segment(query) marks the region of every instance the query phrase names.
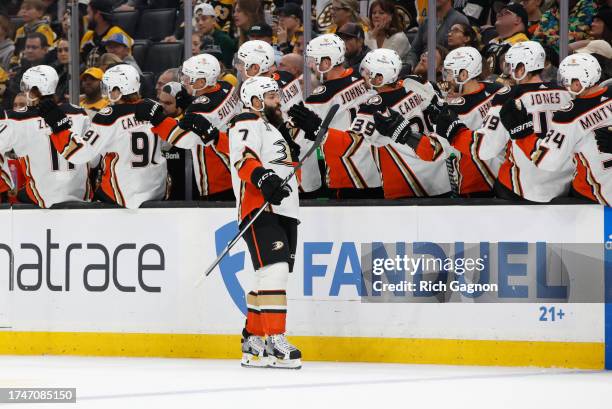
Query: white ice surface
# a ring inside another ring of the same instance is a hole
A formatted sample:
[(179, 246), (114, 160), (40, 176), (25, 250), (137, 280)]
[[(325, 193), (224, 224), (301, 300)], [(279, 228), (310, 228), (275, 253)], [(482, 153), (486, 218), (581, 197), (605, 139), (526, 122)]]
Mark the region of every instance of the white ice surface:
[(235, 409), (268, 408), (352, 408), (387, 409), (395, 408), (518, 409), (612, 408), (612, 373), (600, 371), (585, 371), (556, 369), (342, 363), (320, 362), (305, 362), (302, 371), (240, 368), (238, 361), (223, 360), (112, 358), (0, 356), (0, 387), (76, 387), (78, 404), (31, 404), (5, 405), (16, 409), (75, 408), (194, 408), (231, 408)]

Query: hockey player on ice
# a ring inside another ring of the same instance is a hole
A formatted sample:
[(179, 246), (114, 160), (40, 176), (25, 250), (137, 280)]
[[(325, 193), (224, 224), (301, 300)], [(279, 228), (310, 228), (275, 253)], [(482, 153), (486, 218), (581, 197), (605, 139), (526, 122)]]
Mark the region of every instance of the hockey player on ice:
[(159, 137), (151, 131), (151, 124), (139, 119), (140, 85), (140, 77), (136, 69), (124, 63), (106, 70), (102, 80), (102, 91), (112, 104), (96, 113), (88, 129), (71, 131), (62, 111), (52, 105), (45, 105), (45, 111), (40, 113), (53, 131), (51, 138), (56, 149), (65, 159), (76, 165), (86, 163), (99, 155), (103, 156), (103, 173), (102, 180), (95, 197), (104, 202), (114, 203), (127, 208), (138, 208), (144, 201), (161, 200), (166, 197), (168, 183), (166, 161), (161, 153)]
[[(300, 154), (308, 151), (313, 142), (304, 137), (304, 133), (294, 128), (288, 117), (287, 113), (292, 106), (298, 104), (303, 104), (303, 93), (298, 78), (286, 71), (278, 70), (275, 64), (275, 51), (269, 43), (259, 40), (251, 40), (242, 44), (236, 55), (236, 68), (243, 81), (249, 78), (260, 76), (273, 78), (277, 83), (281, 98), (280, 108), (283, 116), (276, 119), (279, 123), (273, 124), (281, 133), (289, 145), (295, 158), (301, 159)], [(305, 161), (298, 175), (301, 190), (308, 193), (318, 190), (321, 186), (321, 178), (316, 155), (310, 155)]]
[(25, 93), (28, 105), (24, 110), (0, 112), (0, 154), (13, 149), (19, 158), (20, 165), (25, 174), (25, 186), (18, 194), (19, 201), (26, 203), (31, 203), (46, 209), (57, 203), (77, 201), (89, 201), (91, 197), (91, 190), (88, 178), (89, 168), (87, 162), (92, 159), (96, 160), (97, 156), (93, 156), (80, 164), (69, 163), (55, 151), (50, 136), (55, 125), (49, 128), (41, 117), (48, 105), (60, 113), (64, 121), (59, 125), (64, 129), (71, 129), (75, 132), (81, 133), (87, 126), (89, 120), (84, 110), (69, 104), (56, 105), (55, 94), (58, 78), (56, 70), (44, 64), (28, 69), (22, 77), (21, 90)]
[(251, 219), (254, 213), (267, 201), (272, 204), (252, 224), (243, 237), (247, 244), (255, 272), (255, 284), (246, 297), (248, 309), (246, 324), (242, 334), (242, 365), (248, 367), (266, 367), (299, 369), (301, 365), (301, 352), (287, 340), (285, 333), (287, 306), (287, 280), (294, 263), (297, 240), (298, 210), (299, 206), (296, 177), (292, 177), (281, 189), (282, 180), (292, 173), (294, 163), (298, 159), (292, 157), (291, 151), (285, 139), (273, 125), (281, 117), (279, 88), (275, 80), (268, 77), (255, 77), (247, 79), (242, 85), (240, 95), (242, 103), (249, 110), (236, 116), (229, 129), (231, 173), (233, 187), (237, 202), (238, 221), (241, 227)]
[(539, 169), (557, 173), (566, 163), (573, 164), (573, 177), (571, 189), (572, 196), (578, 197), (608, 206), (612, 205), (612, 134), (609, 129), (612, 125), (612, 89), (597, 85), (601, 75), (601, 68), (598, 61), (590, 54), (578, 53), (566, 57), (561, 63), (558, 71), (560, 82), (574, 98), (571, 102), (555, 113), (547, 133), (537, 136), (534, 132), (532, 114), (528, 113), (523, 106), (520, 110), (513, 104), (501, 112), (501, 120), (508, 129), (516, 128), (526, 130), (520, 135), (525, 137), (516, 141), (526, 154)]
[(335, 34), (324, 34), (311, 40), (305, 48), (310, 67), (322, 78), (322, 84), (313, 90), (312, 95), (307, 98), (305, 105), (295, 105), (287, 112), (295, 125), (304, 131), (306, 139), (313, 140), (323, 118), (333, 104), (339, 104), (340, 108), (333, 120), (322, 144), (326, 170), (326, 184), (330, 191), (332, 198), (377, 198), (383, 195), (380, 176), (375, 165), (370, 146), (361, 139), (347, 134), (360, 104), (364, 103), (376, 93), (367, 89), (364, 79), (350, 68), (346, 70), (343, 66), (345, 59), (345, 45), (343, 40)]

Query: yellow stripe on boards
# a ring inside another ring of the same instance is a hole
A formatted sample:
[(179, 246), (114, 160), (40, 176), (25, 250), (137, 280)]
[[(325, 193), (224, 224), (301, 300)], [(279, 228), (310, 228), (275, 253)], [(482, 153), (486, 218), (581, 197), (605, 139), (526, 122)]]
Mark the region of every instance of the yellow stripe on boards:
[[(393, 363), (504, 366), (523, 366), (604, 369), (604, 343), (528, 341), (432, 339), (295, 336), (289, 339), (300, 348), (306, 361), (372, 362)], [(0, 355), (64, 355), (185, 358), (236, 359), (240, 357), (240, 336), (234, 335), (182, 334), (60, 332), (0, 332)]]

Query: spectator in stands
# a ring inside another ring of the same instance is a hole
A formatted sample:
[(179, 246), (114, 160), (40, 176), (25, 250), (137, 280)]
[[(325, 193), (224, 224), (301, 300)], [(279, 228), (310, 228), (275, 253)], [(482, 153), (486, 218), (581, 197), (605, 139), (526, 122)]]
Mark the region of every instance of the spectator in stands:
[(180, 72), (179, 68), (172, 68), (165, 71), (159, 76), (155, 87), (157, 99), (159, 99), (160, 94), (163, 86), (169, 82), (180, 82)]
[(102, 96), (101, 87), (101, 83), (104, 73), (100, 68), (92, 67), (81, 74), (80, 80), (81, 82), (80, 87), (83, 94), (79, 102), (79, 105), (86, 110), (89, 115), (91, 116), (109, 104), (108, 100)]
[(197, 55), (201, 53), (202, 39), (199, 33), (193, 31), (192, 36), (192, 43), (191, 41), (192, 47), (192, 55)]
[(256, 24), (265, 21), (264, 15), (263, 4), (260, 0), (237, 0), (235, 3), (233, 13), (234, 24), (238, 31), (238, 46), (247, 41), (247, 34), (251, 27)]
[(331, 11), (331, 15), (333, 23), (326, 31), (326, 33), (336, 33), (338, 29), (347, 23), (355, 23), (361, 25), (362, 29), (364, 32), (368, 30), (368, 26), (364, 19), (360, 17), (359, 0), (332, 0)]
[(569, 46), (570, 52), (587, 46), (591, 40), (604, 40), (611, 44), (612, 40), (612, 9), (607, 8), (603, 8), (596, 13), (591, 23), (590, 32), (591, 39), (585, 40), (581, 40), (570, 43)]
[(7, 108), (7, 103), (6, 99), (5, 99), (7, 95), (6, 91), (8, 86), (9, 80), (9, 76), (7, 72), (2, 68), (0, 66), (0, 109), (3, 108)]
[(466, 46), (476, 48), (478, 51), (481, 48), (478, 39), (478, 35), (470, 25), (462, 23), (457, 24), (453, 25), (448, 33), (448, 49), (451, 50), (457, 48)]
[[(443, 63), (445, 59), (448, 52), (445, 48), (440, 46), (436, 46), (436, 82), (440, 83), (442, 80)], [(428, 51), (422, 53), (418, 63), (413, 70), (411, 74), (417, 75), (423, 78), (427, 78), (428, 64)]]
[(44, 63), (48, 50), (47, 39), (45, 35), (39, 32), (29, 33), (26, 38), (25, 47), (21, 61), (21, 64), (13, 69), (13, 76), (9, 82), (7, 93), (8, 93), (8, 97), (12, 98), (20, 92), (20, 85), (21, 79), (26, 70), (30, 68)]
[(285, 6), (278, 11), (279, 21), (277, 35), (277, 41), (279, 45), (279, 48), (283, 54), (287, 54), (292, 53), (298, 40), (297, 35), (298, 31), (303, 30), (302, 25), (303, 13), (302, 9), (298, 4), (292, 3), (286, 3)]
[(124, 63), (130, 65), (136, 69), (142, 77), (142, 72), (138, 64), (134, 58), (131, 54), (131, 39), (125, 34), (117, 33), (110, 36), (102, 43), (108, 52), (117, 56)]
[(99, 68), (104, 72), (109, 68), (112, 66), (122, 63), (122, 61), (119, 57), (114, 54), (108, 53), (106, 53), (101, 55), (99, 60), (98, 67)]
[(515, 3), (511, 3), (504, 6), (497, 12), (495, 26), (498, 36), (490, 40), (490, 43), (484, 45), (483, 53), (484, 57), (483, 66), (483, 78), (494, 79), (503, 73), (504, 59), (505, 54), (512, 45), (520, 42), (529, 40), (526, 34), (528, 25), (528, 16), (526, 10), (522, 5)]
[[(71, 15), (71, 10), (69, 7), (64, 13), (61, 22), (62, 33), (61, 35), (66, 38), (69, 38), (70, 23)], [(86, 12), (86, 8), (81, 8), (82, 4), (79, 4), (78, 13), (79, 11), (79, 20), (82, 24), (79, 24), (79, 38), (83, 38), (84, 32), (84, 28), (87, 24), (85, 16)]]
[(123, 34), (127, 40), (128, 46), (130, 50), (134, 42), (124, 30), (117, 26), (112, 25), (113, 0), (91, 0), (87, 8), (88, 24), (88, 30), (83, 36), (81, 40), (81, 57), (88, 67), (97, 66), (100, 56), (107, 51), (103, 43), (116, 34)]
[(21, 92), (17, 94), (13, 100), (12, 106), (12, 110), (16, 111), (20, 110), (24, 110), (27, 106), (27, 99), (25, 94)]
[(11, 24), (9, 19), (5, 16), (0, 14), (0, 68), (6, 71), (9, 67), (10, 61), (15, 49), (13, 40), (10, 38), (12, 33)]
[(57, 21), (58, 17), (58, 4), (57, 0), (42, 0), (45, 7), (45, 11), (44, 14), (45, 18), (49, 21)]
[[(453, 25), (460, 23), (469, 24), (467, 17), (454, 9), (452, 6), (452, 0), (436, 0), (437, 25), (436, 36), (437, 45), (440, 45), (447, 49), (448, 45), (448, 33)], [(411, 44), (411, 48), (408, 54), (406, 61), (411, 67), (415, 67), (422, 53), (426, 51), (427, 47), (427, 17), (419, 28), (416, 36)]]
[(67, 101), (69, 92), (69, 64), (70, 60), (69, 43), (67, 39), (62, 38), (57, 42), (56, 51), (57, 60), (52, 64), (58, 74), (58, 84), (56, 88), (56, 95), (59, 101)]
[[(229, 83), (235, 87), (238, 85), (238, 80), (236, 76), (226, 66), (223, 61), (223, 54), (220, 47), (215, 43), (212, 37), (204, 36), (202, 44), (202, 49), (201, 53), (209, 54), (214, 56), (219, 61), (221, 72), (219, 76), (219, 80), (225, 81)], [(231, 68), (232, 64), (229, 65)]]
[(232, 64), (233, 57), (237, 50), (235, 41), (231, 39), (227, 33), (216, 28), (216, 13), (214, 8), (209, 4), (203, 3), (196, 6), (195, 11), (197, 29), (201, 36), (210, 36), (214, 39), (214, 43), (220, 47), (222, 54), (222, 61), (227, 66), (231, 66)]
[(525, 9), (527, 13), (528, 17), (528, 24), (527, 31), (531, 37), (535, 32), (539, 25), (540, 20), (542, 15), (541, 8), (544, 0), (522, 0), (521, 3)]
[(304, 54), (304, 35), (303, 30), (299, 30), (296, 34), (296, 41), (293, 49), (293, 53), (298, 54), (303, 56)]
[(303, 56), (294, 53), (290, 53), (283, 56), (278, 67), (279, 70), (286, 71), (292, 74), (296, 78), (300, 78), (303, 72), (304, 62)]
[[(597, 3), (593, 0), (569, 0), (569, 18), (568, 22), (569, 34), (569, 41), (570, 43), (588, 38), (590, 26), (597, 9)], [(560, 12), (557, 4), (544, 13), (541, 18), (539, 25), (533, 36), (534, 40), (538, 41), (544, 45), (552, 47), (555, 51), (559, 52), (559, 26)]]
[(359, 67), (363, 59), (370, 50), (364, 43), (364, 32), (360, 25), (355, 23), (346, 23), (335, 33), (345, 42), (345, 66), (348, 68), (353, 68), (354, 73), (360, 73)]
[(24, 21), (24, 25), (16, 30), (14, 42), (15, 45), (14, 54), (11, 60), (11, 66), (15, 67), (21, 65), (21, 60), (23, 56), (26, 40), (29, 34), (34, 33), (39, 33), (45, 37), (45, 41), (48, 47), (55, 43), (56, 35), (43, 17), (45, 10), (45, 3), (41, 0), (24, 0), (20, 9), (20, 14)]
[(275, 54), (275, 61), (277, 65), (280, 61), (282, 54), (278, 48), (273, 44), (273, 32), (272, 27), (265, 23), (259, 23), (252, 26), (248, 33), (248, 40), (257, 40), (264, 41), (273, 46)]
[(395, 50), (398, 53), (402, 60), (406, 59), (410, 47), (410, 43), (407, 35), (403, 32), (402, 21), (393, 1), (389, 0), (376, 0), (370, 4), (369, 18), (371, 25), (370, 30), (365, 35), (365, 43), (367, 47), (371, 49), (386, 48)]

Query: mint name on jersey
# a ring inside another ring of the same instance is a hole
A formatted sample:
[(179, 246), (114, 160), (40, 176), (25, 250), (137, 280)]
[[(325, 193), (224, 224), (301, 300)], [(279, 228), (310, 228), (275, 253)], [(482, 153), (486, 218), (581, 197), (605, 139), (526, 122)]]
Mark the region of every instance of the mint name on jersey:
[(599, 107), (588, 113), (584, 114), (583, 118), (580, 118), (579, 122), (583, 130), (588, 130), (596, 128), (601, 122), (608, 121), (612, 118), (612, 100), (610, 100), (608, 104)]

